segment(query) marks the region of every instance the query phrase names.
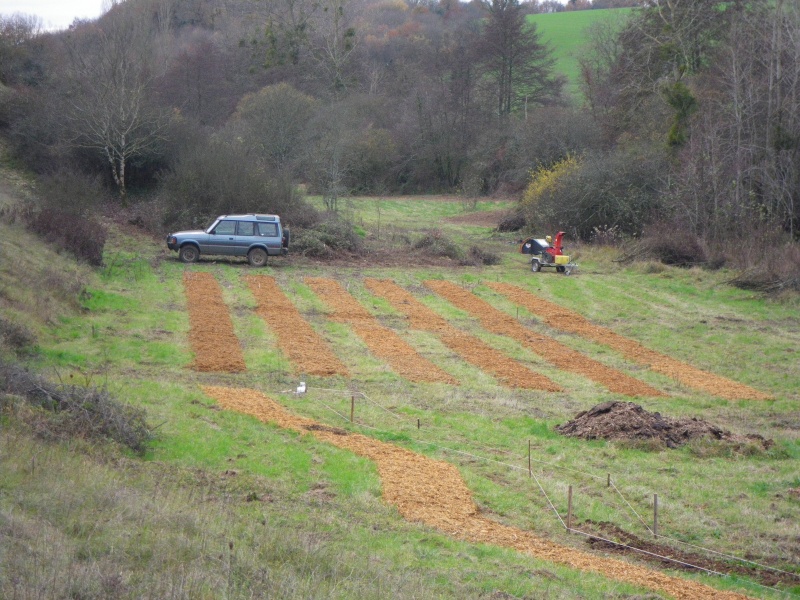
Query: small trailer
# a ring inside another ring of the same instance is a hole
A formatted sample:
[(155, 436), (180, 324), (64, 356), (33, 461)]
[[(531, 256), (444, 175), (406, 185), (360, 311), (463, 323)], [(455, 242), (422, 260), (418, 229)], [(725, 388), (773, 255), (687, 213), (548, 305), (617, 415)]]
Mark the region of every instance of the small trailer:
[(531, 268), (532, 272), (539, 272), (541, 269), (549, 267), (555, 268), (556, 272), (569, 275), (577, 268), (577, 264), (571, 261), (569, 256), (563, 253), (562, 240), (565, 232), (558, 232), (555, 237), (555, 242), (551, 243), (552, 239), (550, 235), (543, 239), (531, 237), (523, 241), (520, 247), (521, 254), (531, 255)]

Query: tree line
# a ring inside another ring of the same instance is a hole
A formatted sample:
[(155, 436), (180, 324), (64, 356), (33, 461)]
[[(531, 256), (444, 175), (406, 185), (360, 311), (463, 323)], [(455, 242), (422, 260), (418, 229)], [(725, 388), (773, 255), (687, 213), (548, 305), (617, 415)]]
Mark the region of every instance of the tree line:
[[(585, 240), (609, 231), (632, 236), (665, 224), (710, 243), (745, 237), (757, 230), (797, 238), (800, 184), (800, 7), (787, 1), (646, 0), (619, 19), (598, 24), (581, 54), (582, 98), (567, 97), (549, 48), (525, 14), (557, 9), (546, 2), (521, 3), (517, 0), (223, 0), (130, 0), (114, 3), (98, 21), (76, 21), (66, 32), (42, 32), (34, 19), (20, 15), (3, 16), (0, 22), (0, 123), (18, 158), (48, 181), (82, 178), (87, 189), (113, 190), (123, 205), (153, 202), (164, 223), (183, 223), (237, 210), (274, 210), (309, 225), (321, 218), (302, 201), (303, 191), (321, 195), (332, 213), (340, 198), (353, 194), (456, 192), (471, 196), (501, 194), (522, 198), (516, 224), (538, 229), (560, 227)], [(572, 2), (570, 8), (590, 8), (592, 4)]]

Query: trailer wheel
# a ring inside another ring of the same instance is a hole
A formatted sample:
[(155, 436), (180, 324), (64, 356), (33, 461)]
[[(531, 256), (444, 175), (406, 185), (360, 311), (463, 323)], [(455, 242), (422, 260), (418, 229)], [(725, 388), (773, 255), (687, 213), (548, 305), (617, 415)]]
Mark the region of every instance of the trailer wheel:
[(531, 269), (533, 273), (540, 271), (541, 267), (541, 266), (538, 260), (533, 260), (531, 263)]
[(564, 271), (564, 275), (568, 276), (571, 275), (573, 268), (574, 267), (565, 267)]

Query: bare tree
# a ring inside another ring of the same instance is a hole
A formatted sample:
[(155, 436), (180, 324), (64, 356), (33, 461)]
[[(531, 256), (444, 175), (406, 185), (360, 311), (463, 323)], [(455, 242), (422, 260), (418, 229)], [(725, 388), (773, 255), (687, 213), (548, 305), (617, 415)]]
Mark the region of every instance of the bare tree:
[(320, 3), (322, 9), (316, 14), (316, 22), (312, 39), (312, 55), (315, 62), (322, 74), (329, 90), (337, 97), (350, 86), (346, 71), (347, 66), (357, 46), (358, 38), (354, 19), (356, 12), (354, 5), (354, 0), (325, 0)]
[(120, 13), (98, 25), (76, 32), (65, 40), (71, 67), (66, 76), (69, 91), (66, 99), (68, 124), (70, 132), (69, 142), (74, 146), (99, 150), (106, 159), (123, 204), (127, 202), (126, 171), (131, 160), (144, 155), (155, 148), (162, 140), (167, 121), (163, 115), (149, 105), (150, 85), (154, 77), (147, 60), (148, 32), (142, 22)]

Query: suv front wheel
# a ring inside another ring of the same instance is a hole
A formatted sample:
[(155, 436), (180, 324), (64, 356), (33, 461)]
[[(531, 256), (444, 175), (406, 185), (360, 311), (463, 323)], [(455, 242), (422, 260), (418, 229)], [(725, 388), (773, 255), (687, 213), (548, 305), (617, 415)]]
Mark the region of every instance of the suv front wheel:
[(247, 255), (248, 261), (251, 266), (258, 267), (262, 267), (266, 265), (267, 261), (267, 252), (260, 248), (254, 248), (249, 251)]
[(188, 244), (181, 247), (179, 251), (179, 257), (182, 262), (187, 263), (193, 263), (199, 260), (200, 253), (197, 247), (191, 244)]

